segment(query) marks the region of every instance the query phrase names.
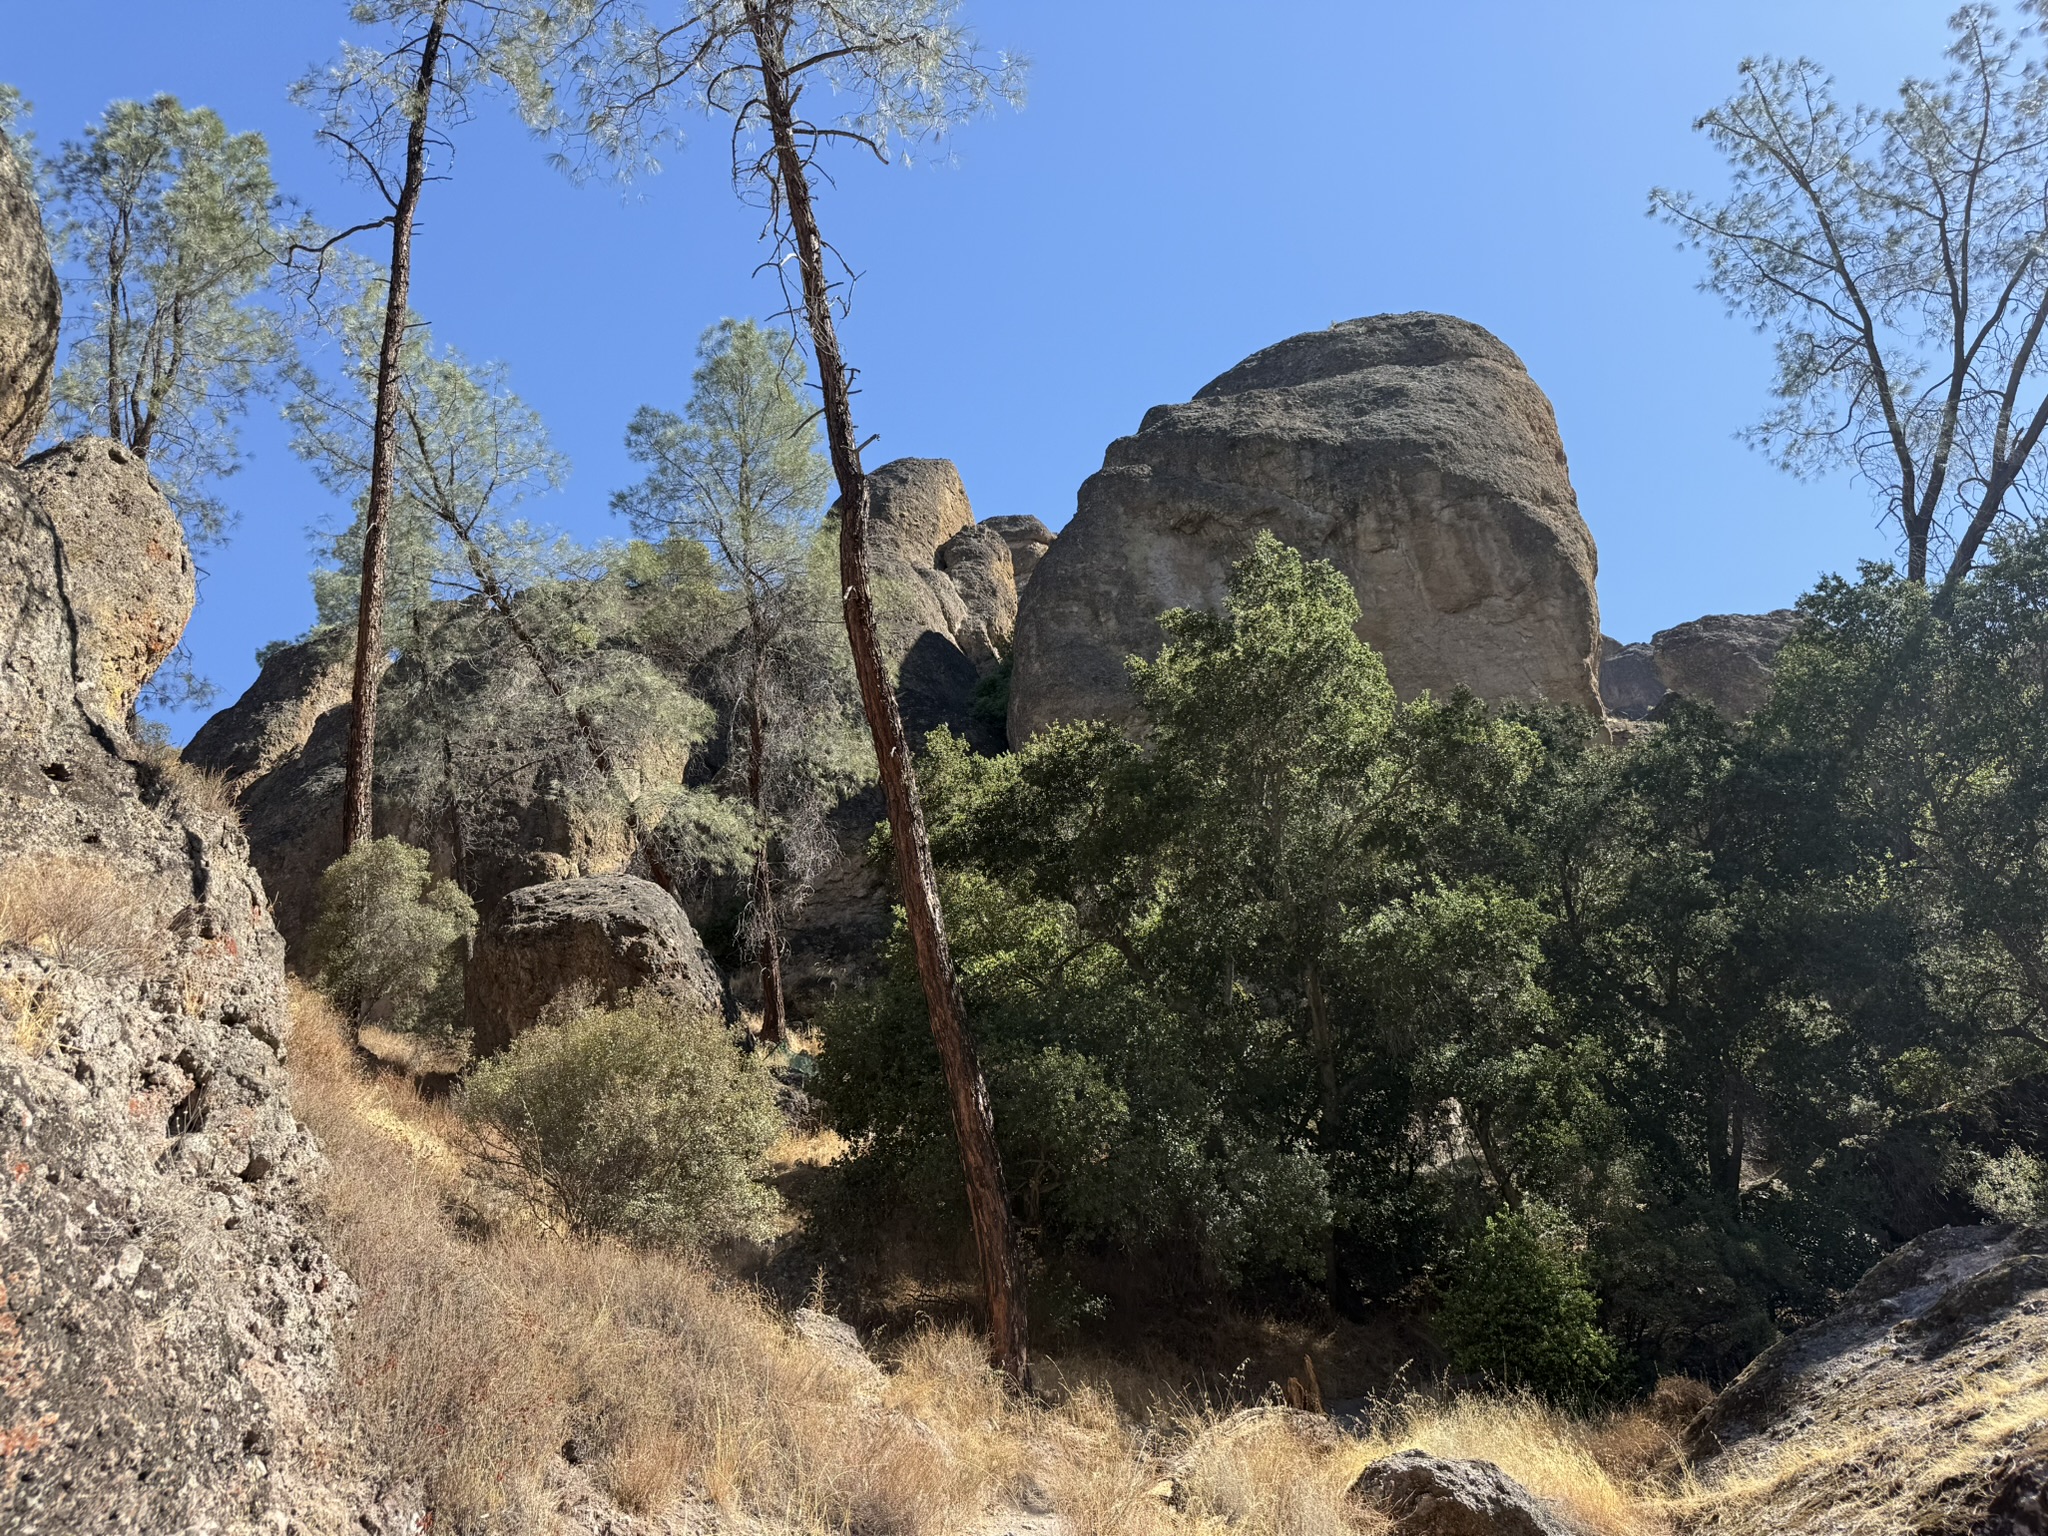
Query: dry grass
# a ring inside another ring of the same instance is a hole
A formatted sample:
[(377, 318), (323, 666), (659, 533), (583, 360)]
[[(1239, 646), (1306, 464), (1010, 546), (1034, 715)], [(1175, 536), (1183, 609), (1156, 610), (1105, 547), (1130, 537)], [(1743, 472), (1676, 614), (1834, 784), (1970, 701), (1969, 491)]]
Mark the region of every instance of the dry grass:
[(18, 944), (78, 969), (106, 977), (130, 975), (146, 965), (157, 952), (158, 936), (150, 907), (136, 884), (103, 861), (73, 856), (19, 859), (0, 868), (0, 944)]
[(2023, 1338), (1996, 1358), (1972, 1362), (1941, 1391), (1920, 1371), (1873, 1372), (1828, 1415), (1792, 1439), (1731, 1452), (1704, 1483), (1690, 1486), (1671, 1503), (1675, 1513), (1725, 1532), (1759, 1535), (1819, 1525), (1842, 1536), (1891, 1536), (1898, 1532), (1960, 1529), (1972, 1514), (1965, 1507), (1982, 1498), (1996, 1457), (2048, 1421), (2048, 1351)]
[[(388, 1474), (419, 1479), (442, 1515), (504, 1531), (549, 1530), (569, 1442), (603, 1493), (629, 1512), (658, 1518), (686, 1499), (752, 1520), (759, 1531), (872, 1533), (876, 1536), (969, 1536), (998, 1508), (1053, 1508), (1076, 1536), (1346, 1536), (1384, 1531), (1385, 1522), (1346, 1499), (1357, 1472), (1373, 1458), (1409, 1446), (1494, 1460), (1596, 1536), (1647, 1536), (1668, 1529), (1657, 1509), (1601, 1465), (1596, 1448), (1636, 1443), (1613, 1425), (1579, 1426), (1528, 1403), (1411, 1402), (1369, 1439), (1308, 1435), (1286, 1414), (1234, 1415), (1155, 1398), (1149, 1414), (1127, 1410), (1136, 1384), (1046, 1360), (1042, 1400), (1007, 1396), (971, 1334), (932, 1326), (909, 1332), (891, 1356), (884, 1391), (798, 1338), (757, 1294), (698, 1264), (618, 1247), (560, 1240), (525, 1225), (515, 1211), (487, 1209), (463, 1170), (460, 1118), (390, 1077), (364, 1078), (337, 1022), (316, 995), (295, 993), (294, 1103), (320, 1136), (334, 1167), (327, 1200), (327, 1239), (363, 1294), (343, 1350), (365, 1450)], [(789, 1164), (830, 1156), (829, 1144), (800, 1138), (781, 1150)]]
[(233, 789), (225, 774), (184, 761), (175, 745), (144, 741), (139, 743), (144, 759), (154, 771), (176, 805), (189, 813), (232, 819), (239, 819)]

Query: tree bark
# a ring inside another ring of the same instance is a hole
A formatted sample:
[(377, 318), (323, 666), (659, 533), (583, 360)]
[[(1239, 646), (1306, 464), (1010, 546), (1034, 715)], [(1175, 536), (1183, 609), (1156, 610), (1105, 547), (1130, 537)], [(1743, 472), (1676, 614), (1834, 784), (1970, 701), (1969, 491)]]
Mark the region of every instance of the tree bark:
[(343, 847), (347, 851), (373, 836), (373, 774), (378, 693), (384, 658), (382, 629), (389, 515), (394, 493), (396, 423), (402, 348), (407, 324), (413, 227), (426, 169), (428, 118), (450, 0), (438, 0), (422, 45), (406, 149), (405, 173), (394, 212), (386, 308), (378, 362), (370, 479), (366, 503), (350, 726), (344, 792)]
[(765, 742), (765, 726), (761, 697), (761, 659), (757, 654), (749, 686), (748, 711), (749, 748), (748, 777), (749, 798), (759, 842), (755, 856), (753, 897), (756, 908), (762, 1006), (761, 1040), (771, 1044), (782, 1042), (785, 1030), (785, 1003), (782, 984), (779, 925), (776, 914), (765, 800), (765, 779), (762, 760)]
[(843, 610), (865, 712), (870, 725), (889, 817), (907, 925), (947, 1086), (985, 1294), (992, 1360), (1020, 1389), (1030, 1382), (1025, 1290), (991, 1107), (953, 969), (911, 755), (880, 645), (871, 591), (868, 550), (869, 489), (855, 436), (848, 377), (832, 317), (823, 243), (813, 208), (807, 166), (797, 141), (795, 105), (783, 45), (788, 0), (749, 0), (747, 17), (756, 45), (780, 191), (802, 280), (804, 307), (819, 371), (828, 444), (840, 495), (840, 548)]

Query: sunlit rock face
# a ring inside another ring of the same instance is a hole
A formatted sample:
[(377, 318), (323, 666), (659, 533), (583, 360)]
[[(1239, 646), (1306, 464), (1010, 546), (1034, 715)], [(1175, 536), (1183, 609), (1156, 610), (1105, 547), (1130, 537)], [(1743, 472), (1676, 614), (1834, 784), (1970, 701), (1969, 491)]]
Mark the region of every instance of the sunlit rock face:
[(1038, 562), (1020, 601), (1008, 734), (1015, 744), (1055, 720), (1133, 716), (1124, 658), (1156, 653), (1164, 609), (1221, 604), (1231, 569), (1262, 528), (1346, 573), (1363, 608), (1357, 631), (1383, 654), (1392, 682), (1404, 696), (1465, 686), (1487, 699), (1538, 698), (1597, 712), (1599, 643), (1594, 543), (1580, 515), (1551, 406), (1513, 352), (1481, 327), (1449, 316), (1411, 314), (1360, 319), (1286, 340), (1251, 356), (1183, 404), (1154, 407), (1136, 434), (1111, 444), (1102, 470), (1081, 486), (1076, 513)]

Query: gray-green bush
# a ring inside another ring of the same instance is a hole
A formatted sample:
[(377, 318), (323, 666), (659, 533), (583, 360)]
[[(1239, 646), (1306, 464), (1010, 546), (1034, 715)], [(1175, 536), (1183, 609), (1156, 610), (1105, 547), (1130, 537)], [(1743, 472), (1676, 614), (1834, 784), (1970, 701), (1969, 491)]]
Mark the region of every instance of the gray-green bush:
[(559, 1000), (504, 1054), (482, 1064), (469, 1078), (463, 1102), (486, 1168), (580, 1235), (610, 1235), (653, 1246), (701, 1248), (726, 1239), (763, 1235), (779, 1202), (761, 1177), (766, 1154), (781, 1130), (772, 1081), (760, 1059), (744, 1053), (719, 1020), (663, 994), (644, 990), (608, 1007), (573, 993)]
[(452, 882), (431, 875), (427, 853), (388, 837), (365, 842), (333, 863), (320, 877), (319, 916), (309, 935), (309, 950), (320, 986), (353, 1022), (415, 1032), (453, 1033), (461, 1019), (463, 965), (477, 919), (471, 900)]

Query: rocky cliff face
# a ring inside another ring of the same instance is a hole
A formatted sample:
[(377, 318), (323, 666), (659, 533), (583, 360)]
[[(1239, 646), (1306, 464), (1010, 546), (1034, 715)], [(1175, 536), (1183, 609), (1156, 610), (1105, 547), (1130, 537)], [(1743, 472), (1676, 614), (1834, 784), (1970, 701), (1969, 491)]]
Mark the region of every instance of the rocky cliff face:
[[(86, 441), (0, 473), (0, 858), (0, 1414), (0, 1527), (17, 1532), (339, 1529), (346, 1514), (315, 1472), (318, 1412), (331, 1367), (330, 1325), (349, 1287), (302, 1226), (302, 1203), (319, 1158), (285, 1105), (283, 951), (237, 826), (127, 737), (125, 711), (190, 615), (193, 569), (175, 521), (142, 467), (114, 445)], [(11, 379), (48, 377), (56, 338), (43, 319), (47, 266), (31, 203), (0, 184), (0, 409), (14, 412), (10, 448), (36, 433), (41, 412)]]
[(1035, 569), (1020, 606), (1008, 732), (1016, 743), (1054, 720), (1130, 717), (1124, 656), (1157, 651), (1157, 615), (1169, 607), (1219, 604), (1232, 566), (1262, 527), (1350, 576), (1363, 608), (1358, 632), (1381, 652), (1402, 695), (1465, 685), (1486, 698), (1537, 697), (1597, 711), (1596, 552), (1578, 510), (1550, 405), (1513, 352), (1478, 326), (1443, 315), (1413, 314), (1356, 320), (1270, 346), (1206, 386), (1190, 404), (1155, 407), (1136, 434), (1110, 445), (1102, 470), (1081, 487), (1076, 513)]
[(1795, 610), (1783, 609), (1760, 615), (1711, 615), (1658, 632), (1650, 642), (1625, 645), (1603, 637), (1600, 682), (1603, 705), (1611, 716), (1633, 720), (1647, 719), (1670, 692), (1712, 705), (1733, 720), (1747, 720), (1768, 698), (1778, 655), (1798, 623)]

